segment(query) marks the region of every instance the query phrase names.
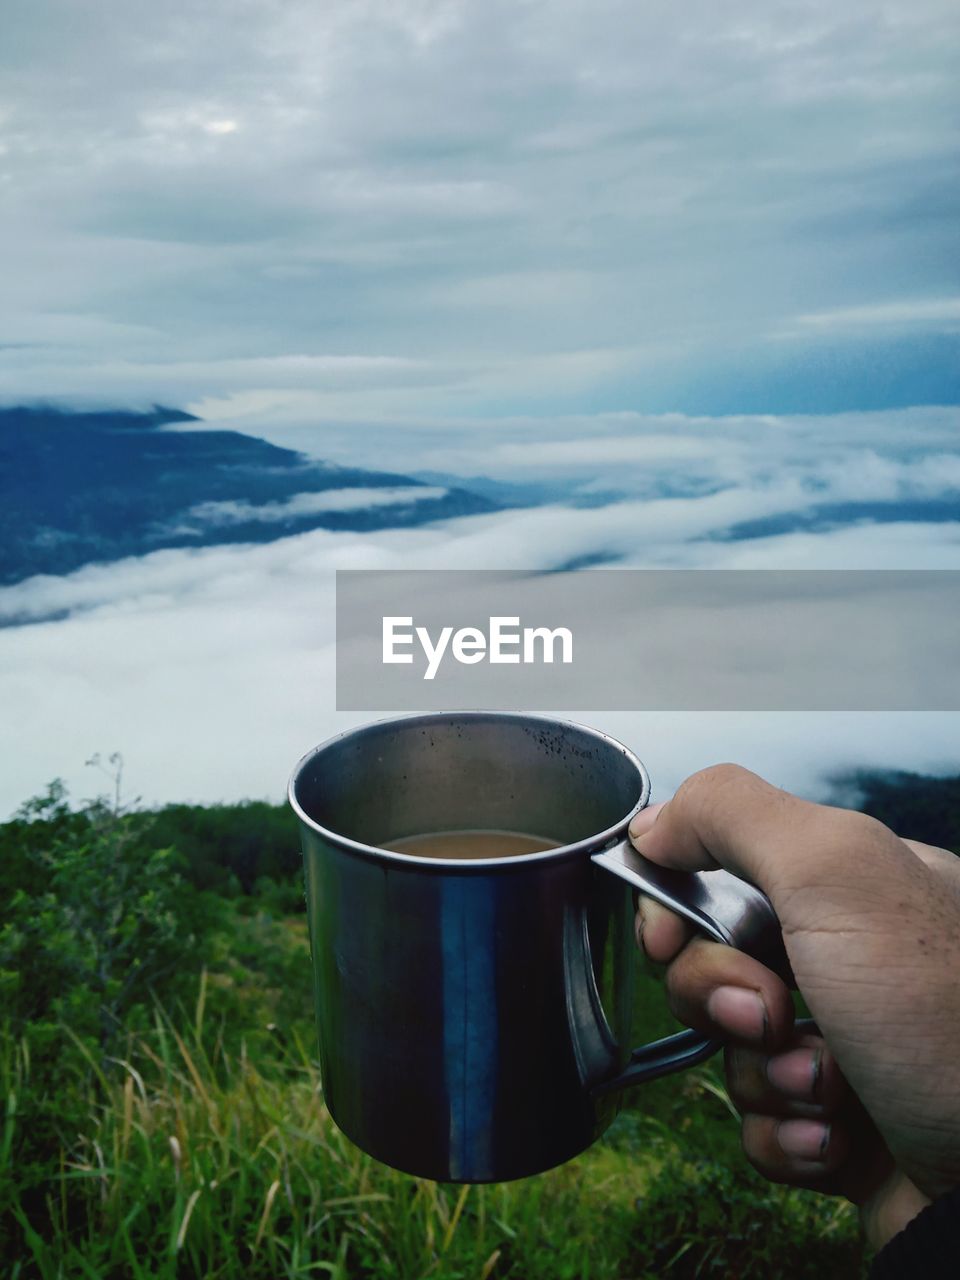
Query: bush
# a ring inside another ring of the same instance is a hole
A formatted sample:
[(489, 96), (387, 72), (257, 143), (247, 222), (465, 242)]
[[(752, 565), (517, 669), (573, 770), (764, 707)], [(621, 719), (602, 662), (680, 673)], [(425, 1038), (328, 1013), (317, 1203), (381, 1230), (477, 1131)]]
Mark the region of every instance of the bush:
[(638, 1213), (628, 1274), (652, 1278), (672, 1276), (679, 1280), (768, 1280), (772, 1277), (788, 1277), (792, 1280), (820, 1280), (825, 1276), (856, 1277), (864, 1266), (853, 1206), (808, 1192), (775, 1187), (743, 1166), (698, 1159), (689, 1151), (670, 1149), (649, 1192), (637, 1205)]

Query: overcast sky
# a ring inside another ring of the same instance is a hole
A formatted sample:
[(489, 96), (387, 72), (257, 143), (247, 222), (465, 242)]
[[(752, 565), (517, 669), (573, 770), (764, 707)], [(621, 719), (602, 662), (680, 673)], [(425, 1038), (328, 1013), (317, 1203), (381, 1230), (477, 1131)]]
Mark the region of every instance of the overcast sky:
[(0, 226), (5, 260), (0, 333), (0, 396), (221, 404), (220, 412), (291, 403), (315, 420), (626, 409), (707, 413), (838, 410), (955, 401), (959, 312), (956, 60), (960, 10), (953, 0), (687, 0), (324, 0), (95, 0), (5, 0), (0, 37)]
[[(958, 385), (960, 308), (956, 67), (960, 10), (949, 0), (430, 0), (4, 0), (0, 22), (0, 400), (142, 405), (158, 400), (345, 464), (555, 486), (552, 504), (421, 528), (359, 535), (318, 532), (264, 546), (165, 552), (0, 590), (0, 613), (36, 622), (0, 631), (0, 817), (60, 773), (79, 797), (98, 788), (83, 762), (93, 751), (126, 753), (130, 789), (150, 801), (278, 796), (295, 757), (353, 720), (333, 708), (333, 568), (546, 568), (607, 555), (640, 566), (751, 568), (960, 568)], [(610, 713), (593, 718), (647, 757), (660, 795), (693, 768), (734, 757), (788, 786), (820, 793), (823, 771), (850, 763), (957, 769), (958, 716), (677, 716)], [(895, 522), (874, 524), (862, 513), (818, 529), (789, 523), (816, 504), (907, 503)], [(783, 520), (740, 542), (727, 536), (736, 522)]]

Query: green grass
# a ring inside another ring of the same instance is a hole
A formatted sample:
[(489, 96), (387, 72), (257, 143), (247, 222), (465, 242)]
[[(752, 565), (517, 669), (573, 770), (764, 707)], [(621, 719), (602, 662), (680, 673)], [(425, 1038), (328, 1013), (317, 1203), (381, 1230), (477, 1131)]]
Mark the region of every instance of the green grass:
[[(738, 1129), (717, 1062), (635, 1089), (607, 1135), (579, 1158), (542, 1176), (511, 1184), (464, 1188), (413, 1179), (372, 1162), (340, 1135), (325, 1109), (316, 1063), (309, 951), (302, 903), (294, 834), (286, 811), (257, 805), (126, 814), (99, 801), (73, 812), (55, 785), (12, 823), (0, 824), (0, 1008), (0, 1275), (11, 1280), (273, 1280), (311, 1276), (366, 1280), (820, 1280), (861, 1275), (863, 1268), (854, 1212), (839, 1202), (769, 1184), (744, 1165)], [(638, 958), (635, 1044), (673, 1030), (660, 976)]]
[[(307, 1276), (458, 1280), (607, 1280), (650, 1277), (815, 1277), (860, 1274), (855, 1219), (849, 1207), (807, 1193), (771, 1187), (736, 1162), (736, 1125), (713, 1066), (644, 1089), (602, 1142), (562, 1168), (518, 1183), (466, 1188), (441, 1185), (395, 1173), (364, 1156), (337, 1131), (324, 1107), (311, 1041), (293, 1026), (270, 1053), (226, 1049), (221, 1029), (206, 1022), (215, 989), (203, 978), (195, 1008), (173, 1020), (157, 1008), (152, 1028), (127, 1038), (117, 1060), (101, 1065), (88, 1050), (74, 1054), (73, 1076), (61, 1085), (81, 1123), (27, 1188), (15, 1168), (19, 1125), (34, 1105), (29, 1046), (5, 1036), (0, 1054), (0, 1085), (7, 1100), (0, 1178), (6, 1201), (8, 1274), (14, 1279), (75, 1277), (171, 1280), (195, 1276), (252, 1280)], [(647, 996), (658, 1000), (658, 986), (649, 980)]]

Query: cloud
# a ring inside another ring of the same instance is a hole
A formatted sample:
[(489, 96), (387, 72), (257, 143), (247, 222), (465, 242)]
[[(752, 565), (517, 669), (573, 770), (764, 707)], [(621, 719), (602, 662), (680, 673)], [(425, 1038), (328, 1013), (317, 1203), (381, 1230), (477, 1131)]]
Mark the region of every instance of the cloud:
[[(709, 505), (698, 513), (696, 501), (596, 511), (555, 508), (472, 518), (420, 529), (341, 534), (319, 531), (262, 546), (161, 552), (57, 579), (38, 579), (0, 592), (4, 611), (44, 613), (71, 611), (65, 619), (0, 630), (0, 754), (6, 763), (0, 786), (0, 812), (9, 811), (59, 773), (80, 797), (97, 788), (82, 764), (95, 749), (124, 751), (130, 788), (149, 802), (281, 797), (287, 772), (301, 753), (325, 737), (369, 717), (339, 713), (334, 708), (334, 568), (537, 567), (608, 545), (632, 549), (631, 564), (741, 567), (906, 565), (960, 567), (960, 524), (864, 530), (727, 545), (689, 540), (731, 512), (704, 498)], [(780, 784), (813, 792), (825, 770), (852, 762), (894, 767), (957, 768), (956, 717), (929, 715), (804, 716), (583, 713), (580, 717), (618, 735), (647, 759), (661, 797), (688, 772), (721, 759), (737, 758)]]
[(447, 489), (424, 486), (393, 486), (381, 488), (356, 488), (296, 494), (282, 501), (255, 504), (245, 501), (210, 501), (194, 505), (184, 515), (185, 522), (195, 521), (207, 527), (255, 522), (276, 523), (327, 512), (359, 511), (382, 506), (408, 505), (421, 501), (441, 498), (447, 494)]
[[(363, 534), (320, 530), (262, 545), (163, 551), (58, 577), (37, 578), (0, 590), (0, 619), (21, 624), (0, 629), (0, 755), (5, 761), (0, 811), (9, 810), (61, 773), (81, 796), (95, 785), (82, 766), (93, 751), (119, 748), (127, 755), (131, 784), (151, 801), (279, 796), (286, 770), (306, 747), (364, 717), (337, 713), (333, 704), (335, 569), (555, 569), (568, 564), (611, 561), (632, 567), (745, 569), (960, 568), (956, 414), (928, 409), (813, 419), (669, 419), (613, 414), (555, 422), (542, 448), (544, 471), (575, 494), (593, 484), (608, 495), (595, 506), (565, 502)], [(738, 758), (786, 786), (816, 792), (818, 775), (850, 762), (920, 768), (957, 768), (956, 716), (678, 716), (584, 713), (582, 717), (618, 734), (646, 756), (663, 794), (687, 772), (722, 758)], [(531, 477), (528, 453), (543, 424), (518, 418), (505, 426), (494, 421), (382, 427), (359, 438), (355, 425), (344, 425), (344, 447), (390, 466), (428, 458), (431, 450), (481, 475), (486, 460), (504, 477)], [(812, 500), (850, 506), (831, 527), (766, 529), (762, 522), (809, 511)], [(856, 505), (911, 496), (922, 513), (878, 523)], [(744, 521), (759, 522), (759, 533), (743, 541), (729, 536)], [(643, 452), (646, 437), (684, 447)], [(593, 457), (583, 442), (603, 442)]]
[(402, 416), (397, 408), (402, 393), (394, 392), (394, 410), (386, 418), (364, 417), (362, 431), (350, 418), (322, 412), (312, 395), (261, 402), (255, 397), (226, 398), (214, 406), (217, 427), (231, 423), (283, 445), (338, 463), (462, 477), (485, 476), (508, 482), (545, 481), (554, 492), (659, 496), (736, 487), (760, 492), (776, 480), (792, 482), (792, 500), (804, 507), (817, 502), (942, 498), (956, 491), (960, 409), (944, 407), (823, 415), (707, 415), (617, 413), (534, 415)]
[(947, 326), (954, 328), (960, 323), (960, 296), (935, 298), (909, 299), (843, 308), (797, 316), (796, 324), (820, 330), (867, 329), (875, 327), (894, 328), (921, 326), (940, 328)]
[(612, 465), (661, 463), (665, 460), (679, 462), (685, 459), (703, 458), (703, 447), (697, 440), (685, 438), (679, 433), (671, 435), (647, 433), (640, 437), (606, 437), (561, 441), (542, 440), (536, 443), (514, 444), (505, 443), (498, 446), (493, 460), (496, 470), (512, 473), (533, 471), (542, 475), (552, 471), (588, 467), (592, 470)]
[[(719, 408), (717, 393), (699, 389), (708, 369), (779, 408), (801, 356), (812, 396), (866, 398), (877, 381), (848, 359), (833, 386), (821, 358), (840, 334), (861, 345), (918, 332), (955, 336), (957, 315), (946, 283), (956, 258), (952, 59), (960, 17), (945, 0), (796, 4), (783, 0), (737, 0), (723, 7), (602, 0), (588, 12), (578, 0), (383, 0), (244, 4), (105, 0), (82, 28), (63, 19), (64, 0), (41, 0), (5, 15), (1, 234), (18, 248), (5, 274), (0, 341), (23, 344), (0, 353), (0, 395), (189, 400), (302, 388), (358, 417), (390, 407), (387, 374), (400, 385), (399, 413), (554, 412), (560, 399), (585, 405)], [(402, 368), (366, 367), (380, 391), (329, 362), (351, 358), (430, 365), (429, 391), (419, 403)], [(782, 364), (762, 377), (763, 349), (776, 347)], [(945, 382), (927, 378), (926, 399)], [(943, 375), (945, 352), (930, 358)]]

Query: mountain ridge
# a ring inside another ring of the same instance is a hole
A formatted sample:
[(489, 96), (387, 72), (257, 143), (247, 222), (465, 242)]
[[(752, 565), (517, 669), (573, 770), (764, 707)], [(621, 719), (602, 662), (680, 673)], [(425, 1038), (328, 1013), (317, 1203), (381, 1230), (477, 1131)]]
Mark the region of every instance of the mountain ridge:
[(0, 408), (0, 584), (9, 585), (36, 574), (64, 574), (91, 563), (103, 563), (160, 549), (265, 542), (318, 528), (367, 532), (498, 510), (502, 504), (462, 487), (437, 488), (414, 476), (333, 465), (233, 430), (189, 430), (189, 424), (201, 420), (179, 409), (158, 405), (147, 411), (71, 411), (42, 405)]

